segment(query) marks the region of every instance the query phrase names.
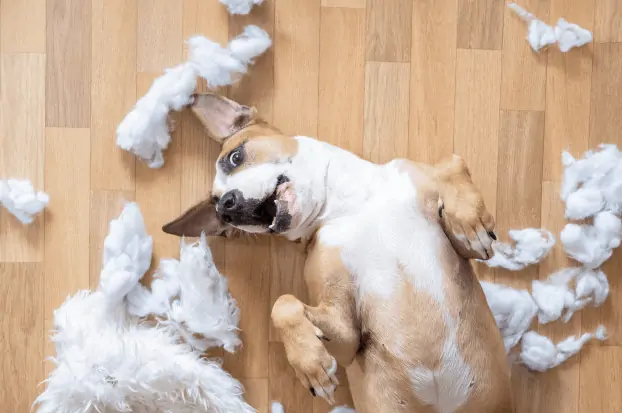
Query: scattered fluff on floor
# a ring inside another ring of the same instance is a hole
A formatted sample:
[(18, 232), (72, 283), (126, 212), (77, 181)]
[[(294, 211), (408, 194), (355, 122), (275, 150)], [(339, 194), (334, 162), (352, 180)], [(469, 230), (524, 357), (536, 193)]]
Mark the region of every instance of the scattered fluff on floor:
[(564, 18), (560, 18), (554, 28), (538, 19), (532, 14), (522, 8), (515, 3), (510, 3), (508, 7), (514, 11), (520, 18), (528, 24), (528, 34), (527, 38), (533, 50), (538, 51), (543, 48), (550, 45), (557, 44), (560, 50), (564, 53), (575, 47), (580, 47), (592, 41), (592, 33), (578, 25), (567, 22)]
[[(160, 323), (139, 318), (128, 311), (127, 295), (136, 297), (135, 289), (139, 288), (143, 303), (162, 303), (137, 285), (151, 261), (152, 239), (146, 233), (140, 210), (136, 204), (128, 203), (119, 218), (111, 222), (110, 231), (104, 243), (103, 268), (98, 289), (94, 291), (79, 291), (54, 312), (54, 334), (52, 338), (56, 346), (55, 368), (47, 380), (47, 386), (35, 402), (38, 413), (114, 413), (129, 412), (152, 413), (170, 412), (183, 413), (250, 413), (256, 411), (243, 401), (243, 387), (224, 370), (218, 362), (201, 357), (201, 353), (182, 340), (192, 333), (202, 334), (206, 345), (216, 343), (233, 346), (238, 342), (233, 324), (238, 319), (234, 301), (227, 301), (226, 284), (215, 268), (205, 241), (183, 246), (179, 264), (168, 259), (160, 273), (171, 277), (176, 270), (180, 278), (178, 294), (170, 298), (170, 305), (163, 305), (167, 314), (178, 311), (176, 321)], [(215, 316), (205, 320), (204, 306), (196, 301), (197, 294), (203, 294)], [(196, 282), (196, 291), (189, 293), (183, 288), (192, 276)], [(131, 307), (135, 313), (146, 313), (138, 301), (134, 300)]]
[(134, 154), (153, 168), (160, 168), (164, 163), (163, 152), (168, 146), (170, 139), (169, 112), (173, 110), (178, 111), (191, 103), (197, 82), (197, 76), (205, 79), (208, 86), (213, 89), (235, 83), (248, 69), (255, 59), (269, 48), (272, 43), (268, 34), (257, 26), (248, 25), (241, 35), (231, 40), (226, 48), (202, 36), (191, 37), (188, 41), (190, 57), (187, 62), (166, 70), (164, 74), (155, 80), (147, 94), (138, 101), (133, 109), (118, 126), (116, 142), (119, 147)]
[(226, 6), (229, 13), (234, 15), (239, 14), (244, 15), (248, 14), (255, 5), (259, 5), (263, 3), (263, 0), (220, 0), (220, 3)]
[[(593, 334), (587, 333), (579, 338), (571, 337), (555, 345), (547, 338), (532, 331), (527, 332), (536, 314), (539, 325), (561, 320), (567, 323), (575, 312), (589, 305), (597, 307), (603, 304), (609, 295), (609, 283), (606, 275), (599, 267), (613, 255), (613, 250), (619, 246), (622, 238), (622, 223), (619, 216), (622, 211), (622, 154), (615, 145), (601, 145), (595, 150), (587, 151), (582, 159), (576, 159), (566, 151), (562, 155), (564, 172), (560, 195), (566, 206), (565, 217), (570, 220), (581, 220), (581, 223), (569, 222), (561, 232), (560, 239), (565, 252), (582, 266), (561, 269), (542, 281), (533, 280), (531, 292), (486, 282), (482, 284), (487, 300), (502, 334), (508, 352), (522, 340), (521, 361), (533, 370), (542, 371), (556, 366), (578, 352), (584, 343), (592, 339), (604, 340), (606, 336), (602, 326)], [(524, 237), (510, 236), (517, 242), (514, 248), (504, 245), (495, 249), (495, 254), (488, 264), (514, 270), (539, 262), (548, 252), (544, 238), (537, 235), (539, 230), (527, 229)], [(515, 259), (524, 255), (534, 259)], [(508, 251), (501, 254), (496, 251)]]
[(515, 271), (520, 270), (530, 265), (536, 264), (546, 257), (553, 247), (555, 243), (555, 239), (549, 231), (542, 229), (529, 228), (521, 230), (513, 230), (509, 231), (509, 236), (515, 243), (513, 246), (507, 243), (493, 242), (493, 248), (494, 254), (492, 258), (483, 262), (490, 267), (499, 267)]
[(49, 196), (45, 193), (40, 191), (36, 192), (30, 180), (12, 179), (0, 180), (0, 204), (19, 220), (24, 224), (29, 224), (33, 222), (34, 216), (40, 213), (47, 205), (49, 201)]
[[(336, 407), (329, 412), (331, 413), (355, 413), (357, 412), (353, 409), (346, 406), (339, 406), (341, 407)], [(283, 407), (281, 403), (277, 402), (272, 402), (271, 409), (271, 413), (285, 413), (284, 407)]]

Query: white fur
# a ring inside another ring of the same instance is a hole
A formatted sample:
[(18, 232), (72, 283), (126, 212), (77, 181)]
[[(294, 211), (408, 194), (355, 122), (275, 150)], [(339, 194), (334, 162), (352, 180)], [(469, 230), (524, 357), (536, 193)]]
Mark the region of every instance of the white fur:
[[(234, 302), (226, 300), (225, 286), (216, 271), (205, 242), (182, 247), (182, 262), (177, 265), (181, 285), (178, 309), (186, 313), (176, 318), (185, 322), (183, 329), (178, 322), (150, 325), (128, 312), (126, 294), (138, 288), (138, 280), (148, 268), (151, 257), (151, 238), (146, 234), (141, 214), (136, 204), (131, 203), (126, 205), (119, 218), (111, 222), (110, 231), (104, 243), (104, 257), (99, 289), (95, 292), (81, 291), (70, 298), (54, 313), (54, 333), (52, 339), (56, 345), (55, 368), (46, 381), (47, 386), (35, 402), (38, 413), (113, 413), (130, 412), (153, 413), (167, 412), (190, 413), (251, 413), (255, 410), (243, 401), (241, 384), (223, 370), (219, 363), (202, 357), (200, 352), (179, 340), (193, 333), (205, 334), (206, 344), (223, 344), (236, 342), (228, 328), (222, 329), (214, 322), (222, 313), (225, 326), (230, 320), (226, 315), (237, 313)], [(190, 292), (183, 290), (192, 276), (196, 291)], [(195, 301), (200, 294), (211, 305), (205, 306)], [(146, 302), (154, 302), (156, 298), (144, 297)], [(204, 312), (207, 308), (212, 312), (208, 316)], [(174, 294), (175, 288), (166, 290)]]
[(152, 168), (159, 168), (164, 164), (163, 151), (167, 148), (170, 141), (169, 128), (167, 124), (168, 115), (171, 110), (179, 111), (185, 106), (191, 103), (192, 95), (196, 87), (197, 77), (202, 77), (211, 89), (235, 83), (248, 69), (254, 59), (265, 52), (271, 45), (271, 41), (267, 33), (258, 27), (250, 25), (246, 27), (241, 35), (232, 40), (226, 48), (202, 36), (195, 36), (188, 39), (189, 51), (189, 61), (166, 70), (164, 74), (155, 80), (149, 91), (136, 104), (134, 108), (119, 125), (116, 132), (118, 146), (132, 153), (148, 164)]
[(521, 230), (513, 230), (509, 231), (510, 238), (515, 242), (514, 246), (506, 243), (498, 242), (493, 242), (493, 248), (494, 254), (492, 258), (483, 262), (490, 267), (499, 267), (515, 271), (520, 270), (530, 265), (537, 264), (548, 255), (555, 243), (555, 238), (549, 231), (542, 229), (529, 228)]
[(514, 11), (518, 16), (528, 24), (528, 34), (527, 38), (533, 50), (537, 51), (550, 45), (557, 44), (561, 52), (568, 52), (571, 48), (580, 47), (592, 41), (592, 33), (589, 31), (575, 24), (569, 23), (561, 17), (554, 28), (536, 18), (536, 17), (519, 6), (515, 3), (510, 3), (508, 7)]
[(259, 5), (263, 3), (263, 0), (220, 0), (220, 3), (226, 6), (229, 13), (233, 15), (239, 14), (244, 15), (249, 14), (254, 5)]
[(0, 204), (5, 208), (21, 222), (24, 224), (29, 224), (33, 222), (34, 216), (40, 213), (47, 205), (49, 201), (49, 196), (45, 193), (40, 191), (36, 193), (32, 184), (29, 180), (10, 179), (6, 180), (0, 180)]

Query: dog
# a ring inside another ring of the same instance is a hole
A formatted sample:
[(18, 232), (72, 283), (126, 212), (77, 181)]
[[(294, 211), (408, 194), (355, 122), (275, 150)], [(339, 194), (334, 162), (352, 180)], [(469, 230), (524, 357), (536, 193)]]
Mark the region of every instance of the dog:
[(361, 413), (429, 412), (448, 413), (508, 413), (513, 411), (509, 367), (502, 339), (469, 260), (490, 258), (492, 254), (494, 219), (489, 213), (463, 159), (455, 155), (433, 166), (400, 159), (376, 165), (340, 148), (306, 136), (287, 136), (261, 118), (256, 109), (215, 94), (196, 94), (190, 107), (210, 136), (222, 144), (211, 195), (162, 227), (164, 232), (179, 236), (233, 236), (236, 232), (279, 235), (305, 244), (307, 255), (303, 274), (312, 300), (308, 304), (289, 294), (277, 298), (270, 315), (289, 361), (302, 385), (332, 403), (338, 364), (345, 368), (357, 412)]

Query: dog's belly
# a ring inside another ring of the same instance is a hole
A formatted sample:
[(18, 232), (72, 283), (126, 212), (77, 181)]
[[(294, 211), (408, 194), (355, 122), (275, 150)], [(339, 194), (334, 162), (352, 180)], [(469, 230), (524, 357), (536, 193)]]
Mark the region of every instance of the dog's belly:
[[(477, 371), (472, 364), (480, 358), (464, 347), (482, 346), (478, 353), (485, 354), (495, 343), (486, 343), (487, 337), (480, 337), (469, 331), (470, 323), (463, 323), (464, 317), (477, 318), (485, 308), (469, 293), (476, 283), (471, 272), (466, 272), (467, 280), (458, 279), (466, 263), (458, 258), (442, 230), (436, 222), (431, 222), (417, 210), (414, 191), (410, 199), (402, 193), (397, 199), (386, 196), (369, 201), (357, 215), (336, 220), (322, 228), (318, 234), (323, 244), (332, 245), (340, 249), (343, 262), (350, 272), (355, 288), (355, 298), (362, 327), (363, 347), (360, 357), (365, 372), (364, 383), (366, 398), (366, 407), (369, 411), (424, 412), (429, 410), (444, 413), (456, 412), (465, 406), (482, 381), (490, 382), (486, 372)], [(386, 410), (386, 404), (392, 405), (392, 410)], [(378, 410), (372, 410), (377, 403)]]

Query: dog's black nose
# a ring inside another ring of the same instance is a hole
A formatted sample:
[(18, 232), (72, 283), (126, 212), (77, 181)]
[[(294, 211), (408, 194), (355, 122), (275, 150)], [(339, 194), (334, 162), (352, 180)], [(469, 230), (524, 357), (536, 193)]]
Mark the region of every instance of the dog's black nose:
[(230, 191), (223, 195), (219, 202), (223, 212), (230, 212), (235, 210), (239, 205), (239, 197), (237, 191)]

